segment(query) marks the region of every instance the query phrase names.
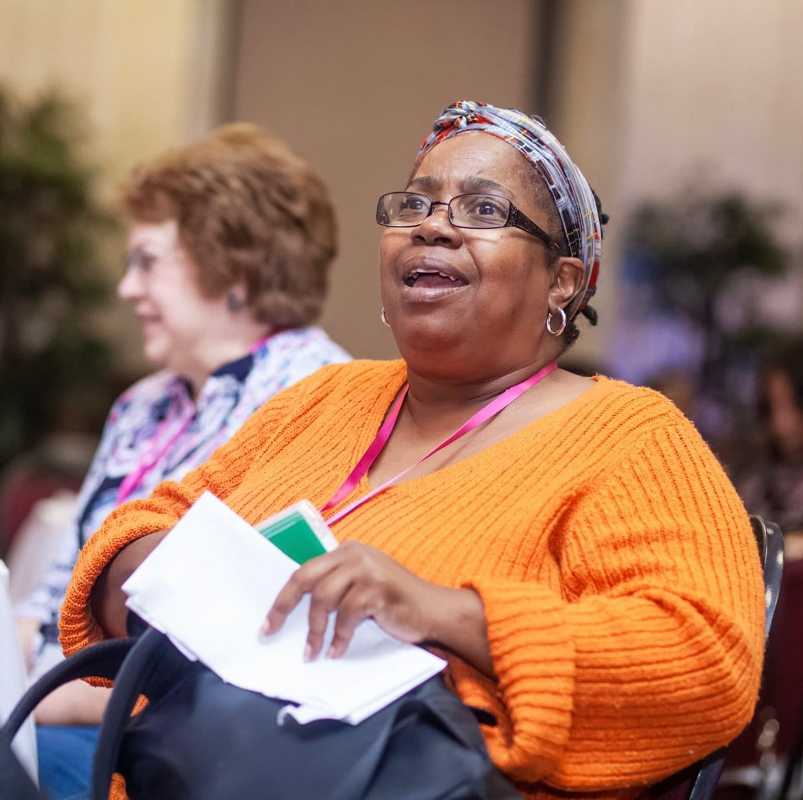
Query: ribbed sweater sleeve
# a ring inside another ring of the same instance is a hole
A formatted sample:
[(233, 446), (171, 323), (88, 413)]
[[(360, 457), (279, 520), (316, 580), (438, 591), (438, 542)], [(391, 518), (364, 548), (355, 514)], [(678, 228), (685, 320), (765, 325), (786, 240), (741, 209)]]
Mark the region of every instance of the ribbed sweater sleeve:
[(497, 685), (456, 672), (457, 687), (467, 702), (477, 701), (504, 718), (487, 736), (493, 760), (512, 777), (528, 782), (543, 781), (562, 789), (591, 791), (650, 784), (733, 739), (751, 718), (760, 675), (763, 647), (763, 593), (758, 556), (746, 512), (724, 473), (693, 427), (684, 420), (648, 431), (637, 447), (583, 490), (556, 529), (553, 545), (562, 577), (560, 594), (545, 585), (488, 577), (466, 583), (482, 596)]
[(277, 395), (255, 412), (235, 435), (217, 450), (209, 460), (191, 472), (180, 482), (166, 481), (159, 485), (148, 498), (128, 502), (115, 509), (87, 542), (80, 554), (61, 610), (60, 637), (65, 654), (69, 655), (103, 638), (103, 632), (92, 616), (90, 597), (95, 584), (105, 568), (128, 544), (147, 535), (172, 528), (204, 491), (210, 491), (222, 500), (237, 486), (261, 454), (269, 450), (273, 456), (281, 451), (282, 441), (290, 441), (317, 417), (321, 401), (327, 396), (330, 384), (335, 381), (341, 365), (331, 365)]

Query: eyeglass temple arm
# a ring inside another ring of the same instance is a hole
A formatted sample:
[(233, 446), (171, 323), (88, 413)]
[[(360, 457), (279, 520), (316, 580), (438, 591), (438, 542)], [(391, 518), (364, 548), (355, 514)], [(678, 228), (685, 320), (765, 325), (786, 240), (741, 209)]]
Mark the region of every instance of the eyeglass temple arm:
[(541, 228), (516, 207), (511, 204), (509, 219), (508, 224), (519, 228), (539, 238), (544, 244), (553, 249), (559, 251), (561, 246), (556, 242)]

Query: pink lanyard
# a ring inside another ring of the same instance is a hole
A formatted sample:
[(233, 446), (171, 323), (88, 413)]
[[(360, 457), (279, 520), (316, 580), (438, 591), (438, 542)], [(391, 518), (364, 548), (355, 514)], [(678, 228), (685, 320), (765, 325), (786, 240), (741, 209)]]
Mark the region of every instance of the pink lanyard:
[(172, 420), (165, 420), (159, 427), (149, 443), (147, 451), (135, 470), (127, 475), (118, 488), (117, 497), (118, 504), (122, 503), (132, 494), (146, 476), (165, 455), (177, 440), (187, 430), (195, 414), (190, 413), (181, 423), (178, 429), (166, 440), (160, 448), (159, 441)]
[[(171, 420), (165, 420), (159, 427), (149, 443), (147, 451), (135, 470), (127, 475), (118, 488), (117, 497), (117, 504), (124, 502), (135, 490), (146, 476), (166, 454), (178, 439), (186, 432), (194, 417), (194, 411), (187, 418), (182, 421), (179, 427), (165, 442), (163, 446), (158, 446), (164, 432), (170, 426)], [(274, 335), (281, 329), (276, 329), (253, 344), (249, 350), (249, 354), (254, 354)]]
[[(509, 388), (484, 406), (464, 423), (452, 434), (428, 452), (413, 464), (368, 493), (326, 519), (330, 527), (356, 509), (400, 480), (412, 470), (441, 450), (470, 432), (476, 429), (497, 415), (526, 391), (539, 383), (558, 368), (554, 360), (529, 377)], [(394, 429), (410, 386), (406, 384), (394, 401), (377, 435), (351, 473), (332, 497), (322, 508), (322, 512), (326, 512), (338, 504), (350, 494), (368, 472), (386, 445)]]

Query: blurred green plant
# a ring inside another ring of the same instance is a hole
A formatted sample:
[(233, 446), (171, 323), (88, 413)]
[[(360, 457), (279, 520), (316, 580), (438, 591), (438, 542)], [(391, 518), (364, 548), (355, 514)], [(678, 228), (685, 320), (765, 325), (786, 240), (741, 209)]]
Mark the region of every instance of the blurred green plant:
[(0, 387), (0, 465), (36, 444), (60, 422), (72, 403), (91, 408), (95, 402), (106, 404), (108, 397), (97, 397), (96, 387), (104, 387), (111, 367), (110, 350), (102, 337), (93, 331), (89, 313), (109, 298), (109, 282), (99, 264), (103, 239), (113, 232), (116, 226), (94, 197), (95, 172), (80, 155), (83, 142), (82, 117), (77, 106), (53, 91), (23, 103), (0, 86)]
[(721, 397), (729, 392), (727, 375), (751, 347), (773, 336), (772, 322), (753, 312), (758, 307), (748, 289), (785, 273), (789, 265), (788, 255), (779, 240), (775, 225), (783, 209), (777, 204), (761, 202), (737, 191), (692, 190), (683, 191), (665, 200), (644, 203), (634, 211), (625, 231), (626, 277), (633, 284), (645, 287), (642, 297), (647, 307), (643, 311), (647, 316), (654, 310), (669, 313), (691, 324), (701, 335), (703, 352), (695, 382), (704, 393)]

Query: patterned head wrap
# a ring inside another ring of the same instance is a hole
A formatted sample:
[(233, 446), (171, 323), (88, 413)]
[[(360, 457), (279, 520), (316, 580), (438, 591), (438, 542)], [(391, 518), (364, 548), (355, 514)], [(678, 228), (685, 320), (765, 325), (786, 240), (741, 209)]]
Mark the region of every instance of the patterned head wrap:
[(569, 319), (573, 319), (586, 305), (595, 292), (601, 257), (602, 231), (596, 200), (588, 182), (556, 137), (545, 126), (540, 118), (527, 115), (515, 109), (505, 109), (468, 100), (460, 100), (447, 107), (434, 122), (432, 131), (424, 140), (417, 153), (415, 169), (435, 145), (458, 134), (473, 131), (482, 131), (498, 137), (515, 147), (536, 169), (543, 179), (555, 203), (571, 255), (580, 259), (584, 266), (584, 279), (582, 288), (566, 310)]

